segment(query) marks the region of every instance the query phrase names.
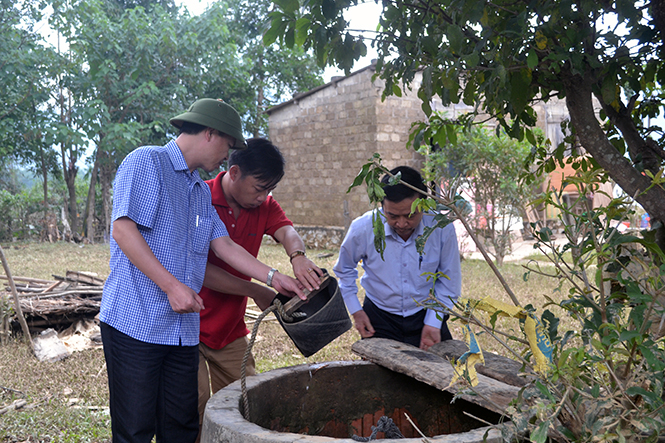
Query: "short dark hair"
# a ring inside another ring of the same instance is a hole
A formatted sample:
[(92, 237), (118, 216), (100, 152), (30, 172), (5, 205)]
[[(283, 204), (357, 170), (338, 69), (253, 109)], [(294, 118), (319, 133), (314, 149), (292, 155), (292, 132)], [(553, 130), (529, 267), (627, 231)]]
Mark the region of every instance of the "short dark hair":
[(427, 188), (420, 173), (416, 170), (407, 166), (398, 166), (382, 177), (381, 181), (384, 185), (385, 199), (394, 203), (398, 203), (405, 199), (414, 197), (415, 196), (421, 197), (421, 194), (401, 183), (390, 185), (391, 173), (394, 177), (397, 173), (401, 173), (401, 180), (427, 193)]
[(179, 128), (179, 134), (183, 134), (196, 135), (200, 133), (207, 127), (193, 122), (183, 121)]
[(265, 138), (251, 138), (247, 140), (247, 148), (240, 150), (233, 150), (228, 160), (228, 167), (235, 165), (239, 167), (243, 175), (254, 176), (262, 184), (267, 188), (275, 186), (282, 178), (284, 174), (285, 161), (278, 147)]

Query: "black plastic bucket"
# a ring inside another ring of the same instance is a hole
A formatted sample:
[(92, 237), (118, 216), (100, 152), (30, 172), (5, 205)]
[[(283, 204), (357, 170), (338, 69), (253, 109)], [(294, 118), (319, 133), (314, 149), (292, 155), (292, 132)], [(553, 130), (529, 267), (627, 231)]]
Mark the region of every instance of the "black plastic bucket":
[[(330, 282), (295, 311), (293, 322), (287, 322), (280, 316), (278, 312), (274, 312), (280, 324), (302, 354), (306, 357), (313, 355), (325, 346), (351, 328), (352, 324), (336, 280), (329, 276)], [(276, 297), (284, 304), (290, 299), (279, 293)]]

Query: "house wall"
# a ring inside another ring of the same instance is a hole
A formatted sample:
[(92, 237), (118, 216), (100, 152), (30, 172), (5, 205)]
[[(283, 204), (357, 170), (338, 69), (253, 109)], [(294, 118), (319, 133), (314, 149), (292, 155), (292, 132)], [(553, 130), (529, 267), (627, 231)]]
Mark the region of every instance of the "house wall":
[(312, 94), (306, 95), (269, 113), (270, 138), (281, 150), (286, 160), (286, 174), (273, 193), (291, 220), (298, 226), (329, 226), (346, 228), (352, 219), (370, 209), (364, 185), (356, 188), (347, 194), (347, 190), (362, 167), (375, 152), (381, 153), (384, 166), (390, 168), (403, 164), (420, 168), (423, 157), (405, 149), (411, 122), (425, 118), (415, 93), (402, 98), (390, 97), (381, 102), (382, 85), (371, 83), (372, 69), (366, 68), (350, 76), (339, 79)]
[[(322, 245), (329, 247), (337, 246), (351, 221), (371, 208), (367, 199), (365, 186), (361, 185), (347, 194), (347, 190), (362, 167), (374, 153), (380, 153), (384, 167), (390, 168), (400, 165), (406, 165), (421, 169), (424, 158), (406, 147), (412, 123), (426, 118), (416, 94), (420, 79), (416, 77), (410, 89), (403, 88), (403, 97), (391, 96), (382, 101), (383, 83), (379, 80), (372, 82), (373, 66), (369, 66), (346, 77), (333, 79), (330, 83), (303, 94), (269, 110), (269, 135), (272, 142), (279, 146), (286, 160), (286, 174), (273, 193), (309, 246)], [(558, 144), (564, 139), (559, 125), (567, 116), (565, 104), (562, 100), (551, 100), (546, 103), (539, 103), (534, 106), (539, 117), (537, 125), (553, 143)], [(463, 104), (445, 106), (437, 102), (432, 104), (433, 109), (453, 118), (473, 109)], [(322, 233), (327, 230), (331, 233), (326, 239)]]

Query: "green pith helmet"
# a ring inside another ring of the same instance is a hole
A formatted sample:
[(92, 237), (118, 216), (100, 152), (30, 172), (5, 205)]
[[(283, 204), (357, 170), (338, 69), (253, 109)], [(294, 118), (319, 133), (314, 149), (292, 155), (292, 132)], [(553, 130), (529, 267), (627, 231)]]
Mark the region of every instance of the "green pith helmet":
[(196, 101), (192, 104), (186, 112), (170, 119), (170, 123), (179, 129), (185, 121), (197, 124), (215, 129), (222, 133), (229, 135), (235, 139), (234, 149), (243, 149), (247, 147), (245, 140), (242, 133), (242, 125), (240, 117), (236, 110), (228, 104), (219, 99), (204, 98)]

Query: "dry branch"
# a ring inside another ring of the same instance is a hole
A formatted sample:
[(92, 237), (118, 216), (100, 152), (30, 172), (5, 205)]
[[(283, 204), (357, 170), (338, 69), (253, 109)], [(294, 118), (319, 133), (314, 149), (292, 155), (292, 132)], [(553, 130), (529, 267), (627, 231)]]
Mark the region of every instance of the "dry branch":
[(67, 271), (65, 276), (54, 276), (55, 280), (53, 281), (20, 277), (21, 284), (15, 286), (19, 304), (19, 308), (32, 327), (51, 326), (70, 323), (74, 320), (83, 316), (95, 316), (99, 311), (103, 289), (104, 279), (83, 272), (73, 271)]
[(18, 296), (14, 281), (11, 273), (10, 268), (3, 251), (2, 247), (0, 245), (0, 259), (2, 262), (3, 267), (8, 280), (9, 281), (10, 289), (14, 299), (14, 308), (19, 322), (21, 326), (26, 340), (30, 343), (31, 347), (34, 352), (34, 344), (31, 339), (28, 326), (21, 310), (20, 302)]
[(0, 408), (0, 415), (1, 415), (12, 410), (19, 409), (26, 405), (27, 401), (23, 399), (20, 399), (16, 400), (11, 404), (7, 406)]
[[(38, 279), (34, 278), (26, 277), (12, 277), (15, 282), (24, 282), (38, 284), (48, 284), (55, 283), (55, 281), (51, 280)], [(0, 275), (0, 280), (8, 280), (8, 277), (4, 275)]]

